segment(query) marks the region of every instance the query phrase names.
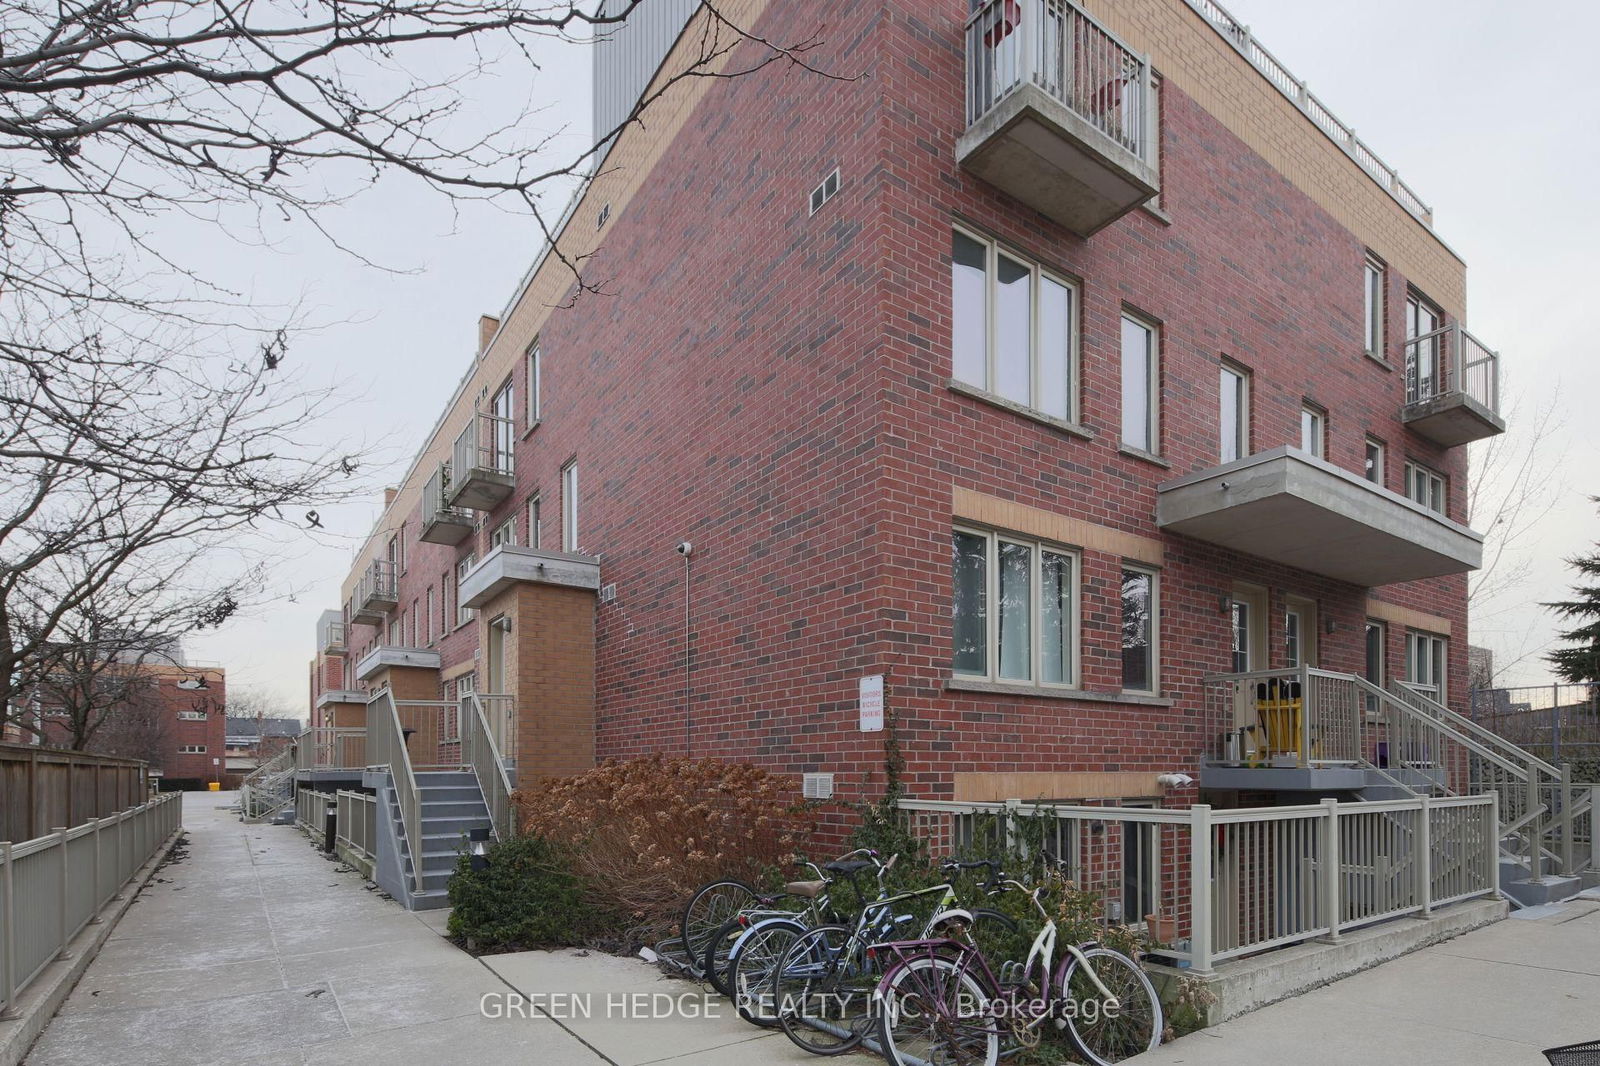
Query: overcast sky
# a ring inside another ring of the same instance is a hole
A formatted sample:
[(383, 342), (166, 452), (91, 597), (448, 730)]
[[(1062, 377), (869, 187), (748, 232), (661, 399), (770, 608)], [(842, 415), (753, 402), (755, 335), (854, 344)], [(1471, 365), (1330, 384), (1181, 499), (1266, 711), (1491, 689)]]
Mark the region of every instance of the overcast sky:
[[(1539, 444), (1541, 465), (1562, 468), (1559, 504), (1522, 548), (1528, 581), (1474, 608), (1473, 642), (1492, 647), (1505, 670), (1504, 684), (1537, 684), (1550, 680), (1539, 653), (1549, 646), (1555, 626), (1537, 602), (1561, 595), (1569, 575), (1561, 560), (1590, 546), (1600, 528), (1586, 495), (1599, 492), (1600, 422), (1589, 406), (1600, 393), (1600, 364), (1593, 352), (1600, 308), (1592, 293), (1600, 234), (1590, 192), (1600, 161), (1590, 43), (1600, 31), (1600, 6), (1572, 1), (1540, 5), (1538, 18), (1518, 17), (1491, 0), (1349, 0), (1335, 8), (1308, 0), (1228, 0), (1227, 6), (1279, 60), (1300, 77), (1434, 208), (1436, 230), (1468, 263), (1468, 327), (1501, 354), (1510, 428), (1500, 445), (1514, 452), (1524, 449), (1535, 410), (1555, 403), (1560, 427)], [(340, 382), (349, 395), (338, 428), (376, 443), (385, 467), (379, 482), (397, 480), (471, 360), (479, 314), (498, 314), (539, 248), (533, 226), (485, 204), (452, 210), (408, 183), (381, 183), (330, 219), (338, 234), (398, 273), (376, 269), (311, 238), (289, 240), (274, 250), (218, 249), (218, 268), (260, 301), (301, 305), (327, 326), (300, 341), (290, 356), (316, 381)], [(354, 551), (381, 510), (376, 497), (323, 516), (340, 546), (303, 545), (276, 573), (273, 603), (221, 631), (191, 640), (191, 655), (227, 666), (230, 685), (268, 688), (304, 716), (316, 615), (338, 605), (338, 589)], [(567, 131), (560, 147), (569, 152), (589, 134), (589, 49), (581, 45), (552, 45), (543, 52), (536, 90), (547, 103), (544, 132)]]

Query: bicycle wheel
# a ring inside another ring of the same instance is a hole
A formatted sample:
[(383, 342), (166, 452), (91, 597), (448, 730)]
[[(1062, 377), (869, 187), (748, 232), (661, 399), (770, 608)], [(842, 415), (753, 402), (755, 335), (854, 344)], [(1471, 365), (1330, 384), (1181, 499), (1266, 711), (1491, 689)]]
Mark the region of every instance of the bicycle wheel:
[(722, 879), (702, 886), (689, 898), (680, 923), (681, 934), (690, 969), (699, 975), (707, 940), (727, 921), (735, 916), (740, 910), (756, 901), (758, 895), (751, 886), (734, 879)]
[(730, 983), (730, 968), (732, 960), (732, 950), (747, 926), (736, 917), (722, 924), (707, 940), (701, 966), (703, 974), (717, 992), (726, 997), (732, 998), (732, 987)]
[(832, 925), (813, 928), (796, 939), (786, 950), (774, 976), (773, 997), (775, 1011), (783, 1031), (796, 1045), (814, 1054), (828, 1056), (849, 1052), (861, 1043), (872, 1023), (872, 996), (881, 975), (878, 965), (867, 956), (866, 947), (849, 927)]
[(941, 1066), (996, 1066), (1000, 1050), (999, 1023), (991, 1014), (989, 996), (977, 977), (951, 958), (941, 955), (912, 958), (891, 970), (880, 982), (876, 1007), (878, 1011), (878, 1037), (882, 1053), (892, 1066), (911, 1066), (916, 1063), (932, 1063)]
[(755, 1025), (766, 1028), (776, 1027), (778, 1022), (772, 1001), (773, 981), (784, 952), (806, 930), (799, 923), (781, 919), (772, 919), (753, 926), (734, 947), (729, 982), (735, 1007), (741, 1018)]
[[(1134, 959), (1101, 945), (1082, 950), (1089, 967), (1070, 953), (1060, 971), (1057, 986), (1063, 1005), (1065, 1028), (1075, 1048), (1087, 1062), (1102, 1066), (1123, 1060), (1155, 1048), (1161, 1041), (1164, 1022), (1159, 999), (1147, 975)], [(1110, 1009), (1095, 977), (1116, 1000), (1116, 1009)]]

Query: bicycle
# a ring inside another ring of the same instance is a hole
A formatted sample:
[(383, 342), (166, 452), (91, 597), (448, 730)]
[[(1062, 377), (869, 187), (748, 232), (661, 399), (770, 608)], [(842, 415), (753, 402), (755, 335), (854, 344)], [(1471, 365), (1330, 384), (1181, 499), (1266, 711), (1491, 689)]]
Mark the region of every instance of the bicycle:
[(862, 910), (853, 926), (841, 924), (819, 926), (800, 935), (786, 950), (773, 976), (772, 1001), (781, 1027), (794, 1044), (817, 1055), (841, 1055), (860, 1045), (871, 1028), (873, 993), (882, 974), (870, 949), (911, 916), (893, 914), (893, 905), (924, 895), (943, 892), (922, 936), (967, 941), (978, 927), (1014, 933), (1017, 928), (1013, 919), (996, 911), (979, 908), (969, 910), (951, 906), (958, 900), (952, 880), (962, 871), (984, 869), (989, 874), (980, 891), (993, 896), (1007, 879), (996, 862), (986, 860), (973, 862), (945, 861), (939, 869), (952, 881), (873, 902)]
[[(880, 1049), (893, 1066), (936, 1061), (943, 1066), (995, 1066), (1001, 1054), (1003, 1035), (1021, 1047), (1037, 1046), (1042, 1036), (1040, 1028), (1047, 1019), (1066, 1033), (1084, 1061), (1105, 1066), (1155, 1048), (1161, 1041), (1164, 1020), (1158, 996), (1136, 960), (1100, 944), (1070, 945), (1056, 967), (1057, 926), (1042, 901), (1049, 881), (1028, 893), (1044, 924), (1022, 963), (1004, 963), (998, 980), (981, 951), (965, 942), (926, 939), (885, 943), (871, 950), (890, 959), (875, 994)], [(1029, 891), (1020, 881), (1006, 880), (1005, 888)]]

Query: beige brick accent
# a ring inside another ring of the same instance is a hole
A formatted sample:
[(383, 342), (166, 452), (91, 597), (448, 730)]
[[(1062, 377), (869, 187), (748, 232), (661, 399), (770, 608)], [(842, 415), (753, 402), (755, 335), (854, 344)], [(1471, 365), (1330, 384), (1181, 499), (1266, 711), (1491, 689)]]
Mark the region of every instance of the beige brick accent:
[(1088, 10), (1135, 49), (1148, 53), (1163, 78), (1190, 96), (1294, 184), (1453, 316), (1465, 316), (1465, 266), (1448, 247), (1399, 203), (1182, 0), (1080, 0)]
[(1164, 557), (1162, 544), (1156, 540), (981, 493), (957, 486), (953, 491), (952, 513), (955, 518), (1088, 550), (1106, 553), (1154, 566), (1162, 566)]
[(1369, 599), (1365, 610), (1369, 617), (1400, 626), (1438, 634), (1447, 637), (1451, 635), (1452, 625), (1450, 619), (1377, 600)]
[(1163, 793), (1155, 773), (1123, 772), (1090, 772), (1068, 773), (1034, 772), (1002, 773), (958, 773), (954, 774), (954, 800), (965, 802), (992, 802), (1014, 799), (1026, 801), (1041, 799), (1066, 801), (1156, 797)]

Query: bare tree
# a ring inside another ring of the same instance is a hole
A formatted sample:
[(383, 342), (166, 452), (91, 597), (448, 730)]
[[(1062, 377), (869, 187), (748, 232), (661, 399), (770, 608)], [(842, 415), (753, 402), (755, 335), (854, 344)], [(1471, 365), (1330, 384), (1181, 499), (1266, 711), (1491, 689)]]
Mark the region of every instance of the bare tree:
[[(548, 241), (555, 235), (546, 195), (566, 191), (592, 167), (597, 151), (685, 79), (738, 77), (777, 62), (808, 68), (813, 39), (774, 43), (734, 23), (715, 2), (702, 4), (686, 29), (687, 59), (658, 79), (621, 123), (572, 158), (551, 159), (551, 137), (530, 136), (536, 107), (484, 121), (487, 76), (527, 72), (541, 43), (583, 41), (622, 25), (646, 0), (614, 2), (601, 13), (577, 0), (15, 0), (0, 5), (0, 709), (93, 652), (69, 631), (107, 587), (165, 581), (164, 614), (217, 625), (238, 608), (249, 570), (239, 556), (254, 537), (319, 528), (319, 509), (356, 489), (355, 450), (309, 447), (332, 394), (307, 388), (283, 367), (298, 323), (293, 315), (262, 314), (163, 247), (164, 224), (198, 219), (245, 243), (270, 242), (282, 222), (325, 232), (324, 214), (385, 175), (400, 175), (445, 198), (496, 198), (524, 213)], [(554, 253), (573, 271), (579, 292), (599, 287), (582, 274), (584, 252), (558, 245)]]

